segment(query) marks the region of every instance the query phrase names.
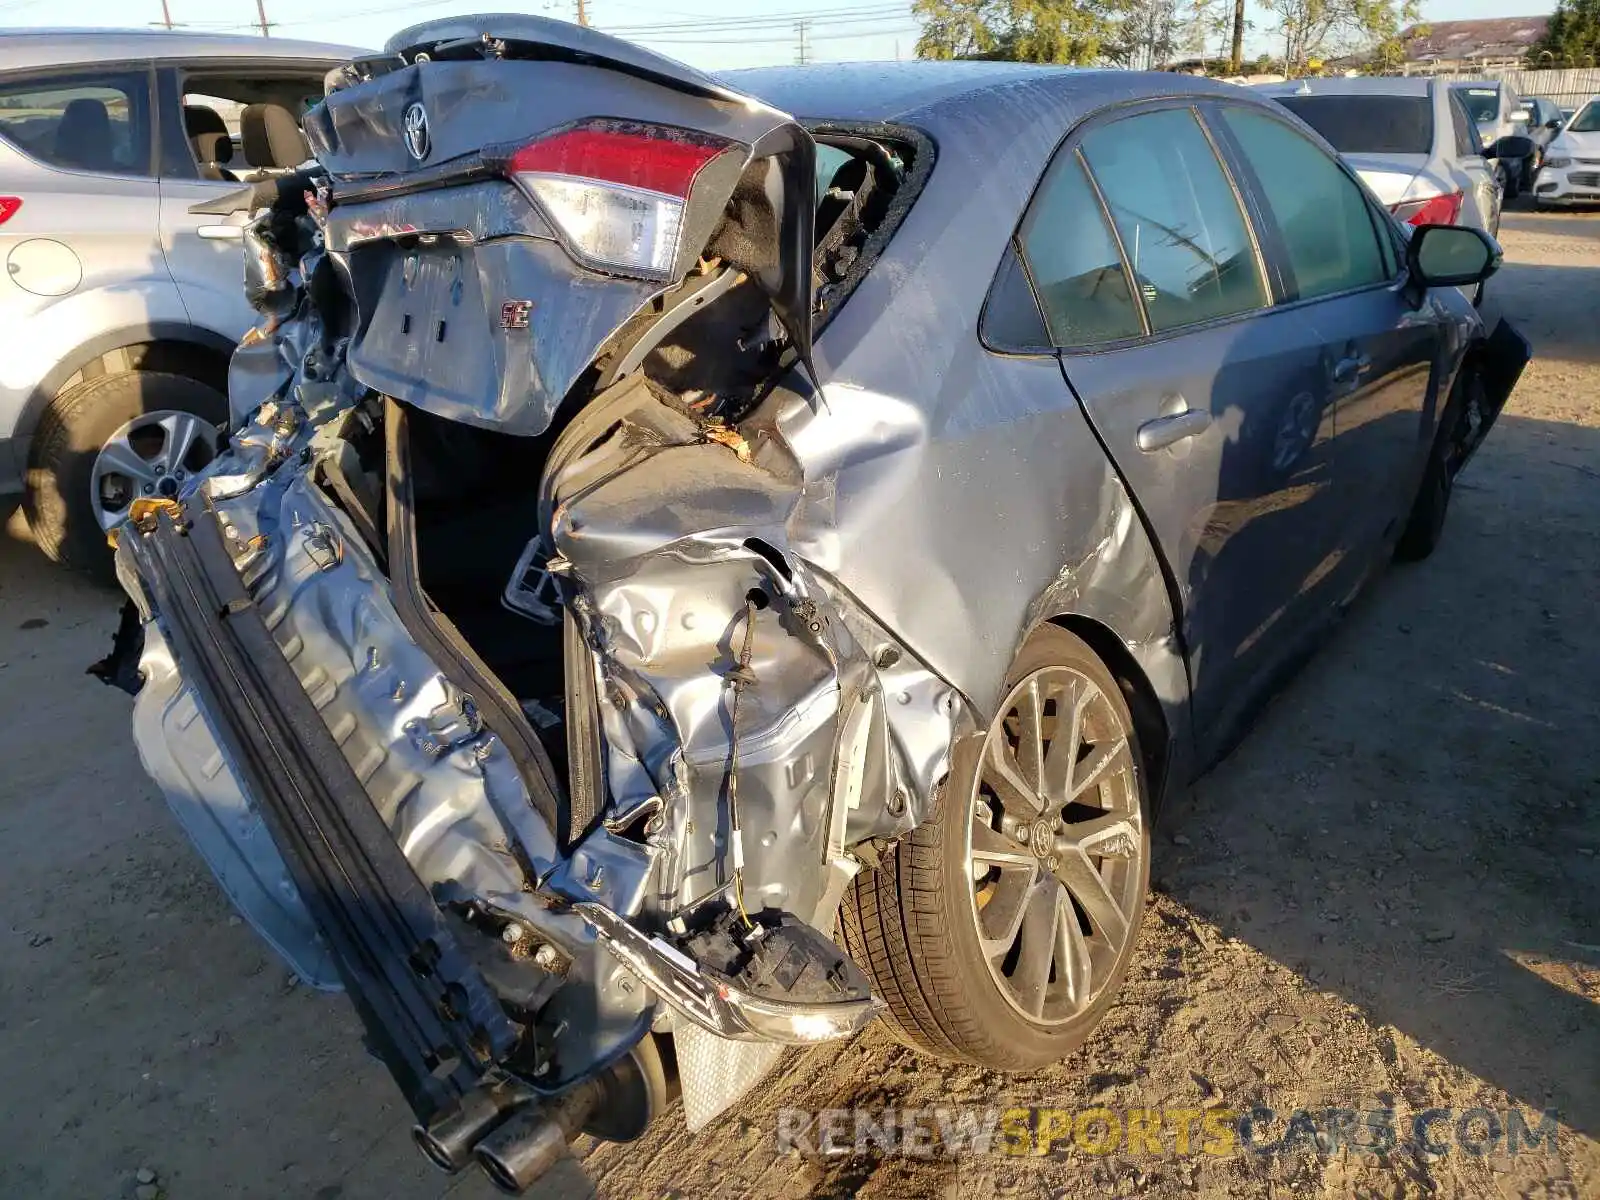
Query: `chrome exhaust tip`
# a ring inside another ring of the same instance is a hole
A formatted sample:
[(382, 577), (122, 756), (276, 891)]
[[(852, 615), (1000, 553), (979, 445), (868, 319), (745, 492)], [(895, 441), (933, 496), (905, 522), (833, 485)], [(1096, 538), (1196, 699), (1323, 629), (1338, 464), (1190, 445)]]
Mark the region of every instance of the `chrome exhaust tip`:
[(589, 1117), (603, 1090), (596, 1080), (589, 1080), (548, 1103), (531, 1105), (516, 1110), (498, 1127), (477, 1143), (473, 1157), (495, 1187), (505, 1194), (519, 1195), (556, 1165), (567, 1154), (569, 1141)]
[(447, 1173), (454, 1174), (472, 1163), (474, 1146), (503, 1122), (518, 1105), (528, 1099), (527, 1092), (498, 1083), (483, 1085), (463, 1095), (456, 1106), (426, 1126), (420, 1123), (412, 1127), (411, 1136), (415, 1145), (432, 1164)]

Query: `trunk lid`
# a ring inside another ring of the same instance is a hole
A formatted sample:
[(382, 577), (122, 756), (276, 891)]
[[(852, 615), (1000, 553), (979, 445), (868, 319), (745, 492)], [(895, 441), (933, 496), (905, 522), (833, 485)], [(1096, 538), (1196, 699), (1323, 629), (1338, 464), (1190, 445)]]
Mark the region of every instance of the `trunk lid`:
[(1373, 154), (1347, 153), (1342, 156), (1385, 206), (1392, 207), (1408, 197), (1408, 193), (1428, 164), (1428, 156), (1421, 154)]
[(593, 31), (541, 18), (511, 16), (427, 22), (392, 38), (383, 57), (344, 67), (305, 124), (314, 153), (334, 179), (328, 248), (351, 256), (360, 318), (348, 359), (357, 380), (435, 415), (527, 436), (545, 431), (560, 403), (612, 335), (648, 304), (682, 282), (702, 257), (716, 257), (748, 276), (764, 292), (791, 348), (809, 363), (815, 145), (794, 119), (687, 67)]

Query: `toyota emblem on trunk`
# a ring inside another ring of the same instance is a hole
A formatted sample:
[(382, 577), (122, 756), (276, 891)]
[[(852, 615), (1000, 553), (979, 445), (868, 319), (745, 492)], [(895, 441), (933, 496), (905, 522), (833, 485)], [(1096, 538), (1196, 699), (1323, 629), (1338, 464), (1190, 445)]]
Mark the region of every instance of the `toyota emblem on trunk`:
[(403, 129), (406, 146), (410, 154), (416, 161), (421, 162), (428, 156), (431, 148), (431, 141), (427, 114), (421, 102), (414, 102), (406, 108), (403, 117)]

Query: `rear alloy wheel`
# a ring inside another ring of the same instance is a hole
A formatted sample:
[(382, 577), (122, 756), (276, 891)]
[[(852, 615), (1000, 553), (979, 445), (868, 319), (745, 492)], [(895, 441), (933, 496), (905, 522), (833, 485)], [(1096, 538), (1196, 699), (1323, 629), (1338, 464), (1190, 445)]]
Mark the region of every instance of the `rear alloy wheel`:
[(1129, 709), (1117, 683), (1088, 647), (1064, 630), (1046, 626), (1030, 637), (1008, 679), (1006, 694), (989, 729), (959, 748), (934, 816), (896, 846), (878, 871), (857, 881), (842, 917), (847, 947), (889, 1005), (888, 1022), (899, 1037), (923, 1050), (999, 1069), (1024, 1071), (1058, 1060), (1083, 1042), (1109, 1005), (1131, 958), (1148, 886), (1149, 846), (1144, 774)]

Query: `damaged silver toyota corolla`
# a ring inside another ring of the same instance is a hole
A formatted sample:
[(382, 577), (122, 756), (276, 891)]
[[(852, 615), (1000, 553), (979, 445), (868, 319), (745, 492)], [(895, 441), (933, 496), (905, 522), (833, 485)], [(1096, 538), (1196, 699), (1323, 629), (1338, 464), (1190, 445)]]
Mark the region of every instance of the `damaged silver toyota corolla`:
[(1494, 243), (1471, 229), (1401, 229), (1315, 136), (1281, 109), (1239, 90), (1178, 76), (942, 63), (742, 73), (720, 81), (588, 30), (530, 17), (423, 24), (336, 73), (305, 123), (316, 163), (232, 203), (272, 202), (249, 225), (247, 288), (265, 320), (233, 359), (231, 443), (180, 495), (141, 502), (118, 538), (116, 565), (133, 602), (101, 674), (136, 689), (135, 736), (145, 764), (236, 905), (307, 982), (345, 990), (417, 1116), (417, 1144), (448, 1171), (476, 1161), (508, 1192), (536, 1179), (577, 1131), (628, 1140), (680, 1092), (691, 1129), (735, 1103), (788, 1046), (846, 1037), (880, 1014), (913, 1046), (1004, 1070), (1035, 1068), (1079, 1045), (1112, 1002), (1144, 910), (1152, 815), (1162, 795), (1214, 759), (1382, 561), (1432, 549), (1456, 473), (1486, 433), (1528, 356), (1509, 326), (1489, 336), (1460, 292), (1498, 265)]

